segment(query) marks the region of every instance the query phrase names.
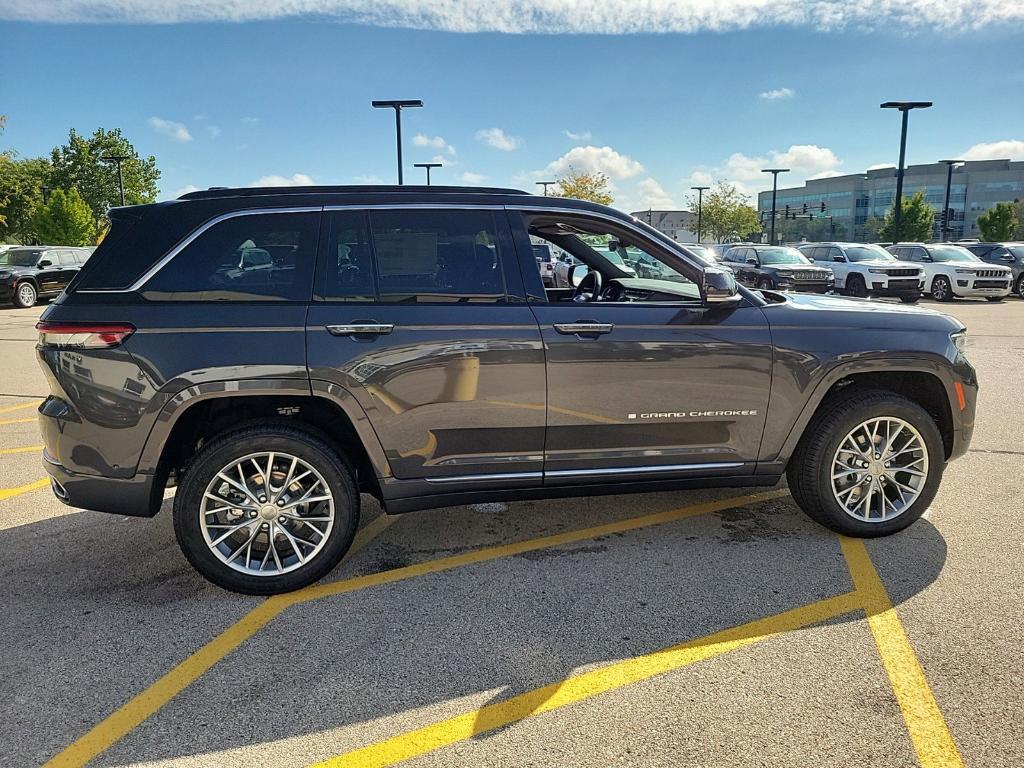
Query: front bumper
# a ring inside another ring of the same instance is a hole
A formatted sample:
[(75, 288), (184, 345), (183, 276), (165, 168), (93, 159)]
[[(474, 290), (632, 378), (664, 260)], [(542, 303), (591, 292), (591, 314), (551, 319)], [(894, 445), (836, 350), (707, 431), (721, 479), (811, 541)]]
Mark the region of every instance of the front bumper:
[(952, 288), (954, 295), (961, 297), (1004, 297), (1010, 294), (1013, 283), (1009, 278), (1004, 279), (982, 278), (975, 279), (969, 277), (965, 279), (957, 277), (954, 281)]
[(43, 455), (44, 468), (51, 478), (51, 488), (58, 499), (68, 506), (109, 513), (131, 516), (152, 517), (159, 511), (162, 495), (162, 484), (156, 483), (153, 475), (138, 473), (132, 478), (120, 479), (74, 473), (62, 466), (44, 450)]
[(804, 281), (778, 281), (777, 279), (776, 283), (778, 290), (823, 294), (830, 292), (834, 289), (834, 282)]

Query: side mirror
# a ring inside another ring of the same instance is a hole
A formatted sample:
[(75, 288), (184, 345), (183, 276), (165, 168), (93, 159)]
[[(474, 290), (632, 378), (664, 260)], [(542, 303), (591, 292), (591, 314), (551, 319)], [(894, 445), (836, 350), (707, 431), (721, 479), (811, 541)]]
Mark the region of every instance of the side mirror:
[(44, 268), (52, 266), (52, 262), (48, 259), (41, 259), (37, 264), (37, 268)]
[(582, 262), (571, 267), (567, 277), (570, 285), (577, 288), (582, 281), (584, 276), (589, 272), (589, 267)]
[(748, 258), (746, 261), (747, 264), (754, 266), (758, 266), (759, 262), (756, 258)]
[(836, 262), (846, 262), (847, 260), (845, 256), (845, 255), (840, 254), (835, 256), (834, 255), (833, 260)]
[(1006, 253), (1001, 256), (1001, 260), (1007, 263), (1014, 263), (1016, 260), (1014, 256), (1010, 253)]
[(735, 277), (731, 271), (710, 267), (703, 272), (701, 291), (706, 306), (726, 306), (735, 304), (742, 300)]
[(608, 241), (607, 246), (608, 251), (618, 251), (622, 246), (620, 241), (613, 239)]

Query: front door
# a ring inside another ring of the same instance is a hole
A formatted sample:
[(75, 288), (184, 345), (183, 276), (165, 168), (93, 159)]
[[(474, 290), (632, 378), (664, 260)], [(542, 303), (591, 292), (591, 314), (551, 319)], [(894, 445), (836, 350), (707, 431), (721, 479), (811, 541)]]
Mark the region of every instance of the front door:
[[(550, 300), (532, 305), (541, 329), (547, 358), (548, 426), (545, 453), (545, 484), (566, 484), (597, 480), (632, 480), (667, 476), (752, 474), (766, 418), (773, 352), (768, 325), (762, 311), (751, 303), (723, 309), (703, 306), (693, 283), (689, 296), (676, 301), (646, 301), (641, 298), (659, 281), (630, 280), (630, 262), (625, 260), (624, 284), (647, 286), (615, 301), (569, 302), (553, 293)], [(690, 282), (659, 258), (666, 248), (635, 230), (574, 215), (562, 224), (586, 235), (559, 239), (558, 245), (571, 251), (581, 240), (586, 248), (576, 255), (593, 268), (595, 255), (601, 259), (602, 243), (617, 239), (627, 252), (662, 265), (661, 273), (671, 286)], [(526, 213), (523, 227), (536, 236), (535, 219)], [(552, 232), (551, 224), (540, 224), (539, 229)], [(615, 269), (607, 271), (614, 281)]]
[[(493, 209), (422, 208), (326, 211), (315, 296), (307, 321), (307, 349), (311, 378), (339, 386), (358, 400), (381, 443), (396, 480), (420, 481), (436, 486), (434, 492), (462, 490), (476, 482), (540, 485), (543, 460), (545, 409), (545, 369), (539, 329), (525, 297), (506, 216), (500, 206)], [(532, 274), (539, 278), (531, 251)]]

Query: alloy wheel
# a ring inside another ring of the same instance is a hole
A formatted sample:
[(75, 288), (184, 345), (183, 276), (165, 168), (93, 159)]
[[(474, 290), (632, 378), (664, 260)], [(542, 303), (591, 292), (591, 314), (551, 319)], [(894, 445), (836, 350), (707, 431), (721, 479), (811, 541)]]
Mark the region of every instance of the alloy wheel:
[(922, 493), (928, 476), (929, 460), (926, 444), (919, 431), (907, 421), (893, 417), (876, 417), (863, 422), (850, 431), (841, 441), (831, 464), (831, 484), (833, 495), (846, 514), (862, 522), (875, 523), (891, 520), (908, 510)]
[(324, 549), (335, 521), (334, 497), (329, 486), (321, 473), (304, 460), (285, 452), (258, 452), (236, 459), (216, 473), (204, 492), (199, 512), (202, 533), (209, 550), (223, 563), (236, 571), (255, 576), (278, 576), (306, 565)]
[(34, 289), (30, 283), (23, 283), (18, 289), (18, 297), (21, 304), (27, 307), (34, 306), (36, 299), (36, 294)]
[(949, 296), (950, 288), (946, 279), (939, 277), (934, 282), (932, 288), (932, 295), (935, 300), (940, 301), (945, 301)]

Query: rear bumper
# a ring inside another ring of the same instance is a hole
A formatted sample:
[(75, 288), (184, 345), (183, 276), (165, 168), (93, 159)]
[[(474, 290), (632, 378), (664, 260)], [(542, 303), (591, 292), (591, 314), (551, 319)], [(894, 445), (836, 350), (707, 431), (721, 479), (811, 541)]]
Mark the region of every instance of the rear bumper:
[(67, 506), (129, 516), (153, 517), (159, 510), (162, 496), (162, 484), (156, 484), (154, 476), (140, 473), (131, 478), (119, 479), (74, 473), (61, 465), (44, 450), (43, 455), (45, 471), (49, 474), (54, 495)]

